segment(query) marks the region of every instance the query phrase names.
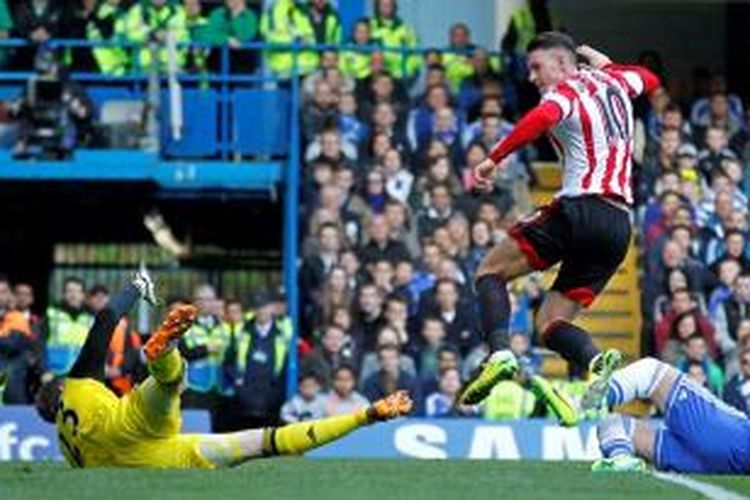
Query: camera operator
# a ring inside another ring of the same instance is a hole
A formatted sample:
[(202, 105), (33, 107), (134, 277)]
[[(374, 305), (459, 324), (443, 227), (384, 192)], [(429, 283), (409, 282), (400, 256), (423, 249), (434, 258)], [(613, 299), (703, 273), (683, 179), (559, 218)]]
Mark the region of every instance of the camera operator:
[(23, 158), (65, 159), (71, 156), (76, 145), (90, 143), (93, 130), (93, 106), (84, 89), (75, 82), (70, 81), (67, 72), (57, 61), (53, 53), (49, 51), (39, 51), (35, 61), (35, 74), (30, 78), (21, 97), (9, 106), (9, 114), (13, 117), (21, 120), (21, 134), (14, 150), (14, 158)]

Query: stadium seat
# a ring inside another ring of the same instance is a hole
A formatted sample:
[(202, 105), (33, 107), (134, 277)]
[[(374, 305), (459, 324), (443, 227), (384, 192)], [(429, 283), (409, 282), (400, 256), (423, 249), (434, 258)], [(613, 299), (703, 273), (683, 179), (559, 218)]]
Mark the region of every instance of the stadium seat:
[(242, 155), (269, 156), (278, 156), (287, 154), (289, 142), (289, 95), (287, 91), (279, 90), (242, 89), (233, 91), (232, 100), (231, 138), (233, 151)]
[(204, 89), (188, 89), (182, 91), (183, 123), (180, 140), (173, 140), (170, 127), (170, 102), (168, 93), (164, 92), (161, 97), (162, 101), (161, 126), (162, 150), (164, 156), (170, 158), (202, 158), (214, 156), (218, 150), (218, 97), (216, 91)]
[(117, 101), (130, 100), (134, 98), (133, 93), (129, 87), (125, 86), (96, 86), (88, 85), (85, 87), (88, 95), (94, 105), (96, 116), (99, 119), (102, 108), (107, 101)]

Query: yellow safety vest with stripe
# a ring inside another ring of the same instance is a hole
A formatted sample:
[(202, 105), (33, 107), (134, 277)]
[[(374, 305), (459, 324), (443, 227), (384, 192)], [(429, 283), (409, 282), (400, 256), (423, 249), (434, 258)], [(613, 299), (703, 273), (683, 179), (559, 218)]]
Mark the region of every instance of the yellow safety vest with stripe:
[[(329, 5), (323, 15), (323, 29), (322, 38), (316, 37), (316, 43), (324, 45), (339, 45), (342, 41), (342, 28), (339, 16)], [(313, 26), (313, 32), (315, 33), (314, 25), (309, 5), (303, 5), (299, 7), (309, 21), (311, 26)]]
[(69, 312), (56, 307), (49, 307), (46, 312), (48, 335), (46, 343), (46, 353), (47, 369), (57, 376), (64, 376), (70, 371), (86, 339), (94, 318), (90, 313), (82, 312), (73, 318)]
[[(265, 41), (272, 44), (281, 44), (288, 45), (297, 42), (308, 45), (316, 44), (314, 29), (305, 13), (297, 6), (293, 0), (277, 0), (262, 16), (260, 26), (260, 32)], [(268, 50), (265, 54), (267, 64), (270, 70), (281, 78), (291, 78), (294, 66), (294, 55), (292, 51), (286, 50)], [(300, 75), (307, 75), (317, 68), (319, 58), (317, 53), (313, 51), (301, 51), (297, 57), (298, 71)]]
[(462, 81), (474, 74), (474, 69), (471, 60), (471, 56), (468, 54), (452, 53), (445, 52), (442, 58), (445, 69), (445, 74), (448, 81), (453, 92), (457, 92)]
[(372, 74), (371, 64), (372, 57), (370, 52), (359, 52), (352, 50), (345, 50), (340, 53), (339, 60), (339, 68), (344, 75), (357, 80), (365, 79)]
[[(95, 19), (88, 22), (86, 29), (87, 40), (94, 41), (114, 40), (116, 27), (124, 15), (124, 11), (118, 6), (105, 2), (100, 5), (94, 16)], [(111, 46), (105, 47), (94, 48), (92, 52), (101, 72), (110, 75), (122, 75), (129, 69), (130, 57), (128, 52), (124, 47)], [(110, 30), (109, 34), (105, 31), (103, 34), (102, 29)]]
[(536, 402), (535, 396), (529, 391), (512, 381), (502, 381), (495, 386), (487, 399), (484, 412), (485, 418), (493, 420), (510, 420), (524, 418), (530, 416), (533, 412)]
[[(278, 332), (274, 340), (274, 374), (278, 376), (282, 371), (285, 365), (286, 357), (289, 350), (289, 346), (292, 336), (292, 325), (291, 320), (287, 317), (279, 317), (274, 320), (274, 326)], [(247, 363), (248, 354), (252, 346), (252, 336), (243, 331), (243, 335), (241, 335), (236, 339), (237, 343), (237, 371), (238, 375), (244, 373)], [(253, 321), (255, 317), (255, 313), (251, 312), (244, 317), (248, 323)]]
[[(373, 17), (370, 22), (372, 40), (384, 47), (399, 48), (416, 48), (418, 39), (412, 29), (399, 18), (389, 20), (378, 17)], [(419, 54), (403, 55), (398, 52), (384, 51), (385, 67), (391, 75), (396, 78), (413, 77), (419, 70), (422, 64), (422, 58)]]
[(527, 6), (522, 6), (515, 10), (511, 17), (512, 21), (517, 33), (517, 37), (515, 51), (520, 54), (525, 54), (528, 45), (536, 35), (536, 23), (531, 9)]
[(183, 337), (184, 346), (191, 350), (200, 347), (205, 347), (211, 351), (205, 357), (189, 361), (187, 369), (187, 387), (195, 392), (206, 393), (214, 391), (221, 392), (223, 388), (223, 363), (226, 349), (229, 344), (229, 332), (225, 330), (219, 321), (214, 326), (210, 328), (196, 322)]
[[(182, 6), (169, 3), (158, 9), (153, 8), (150, 3), (143, 1), (134, 4), (116, 26), (116, 35), (125, 40), (145, 45), (140, 51), (139, 65), (142, 72), (149, 72), (152, 60), (151, 51), (147, 46), (151, 32), (162, 31), (168, 31), (172, 33), (177, 44), (189, 41), (189, 34), (187, 28), (186, 15)], [(168, 58), (168, 53), (165, 42), (160, 42), (157, 51), (158, 62), (162, 71), (167, 68)], [(177, 62), (180, 67), (184, 65), (186, 54), (185, 49), (177, 49)]]

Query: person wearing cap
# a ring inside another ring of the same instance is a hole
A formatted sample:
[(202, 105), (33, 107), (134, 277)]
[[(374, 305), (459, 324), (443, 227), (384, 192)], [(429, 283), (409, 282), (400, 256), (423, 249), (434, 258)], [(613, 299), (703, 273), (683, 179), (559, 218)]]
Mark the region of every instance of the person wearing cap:
[(278, 412), (285, 399), (286, 374), (289, 346), (292, 334), (290, 322), (276, 318), (278, 295), (261, 291), (253, 296), (251, 302), (253, 310), (246, 315), (243, 328), (234, 338), (234, 342), (230, 345), (224, 360), (224, 367), (227, 379), (232, 381), (238, 409), (233, 421), (237, 428), (273, 425), (278, 422)]

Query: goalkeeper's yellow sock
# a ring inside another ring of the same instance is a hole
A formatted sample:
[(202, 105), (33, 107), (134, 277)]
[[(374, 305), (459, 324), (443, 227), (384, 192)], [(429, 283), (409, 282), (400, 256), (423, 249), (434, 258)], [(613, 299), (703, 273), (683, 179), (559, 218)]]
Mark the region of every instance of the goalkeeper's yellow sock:
[(179, 382), (182, 378), (184, 370), (184, 361), (176, 348), (170, 348), (165, 351), (156, 359), (148, 363), (149, 372), (160, 384), (169, 385)]
[(264, 429), (263, 438), (263, 454), (268, 455), (297, 455), (326, 444), (342, 437), (359, 428), (370, 423), (370, 418), (366, 410), (364, 409), (351, 414), (292, 424), (281, 427)]

